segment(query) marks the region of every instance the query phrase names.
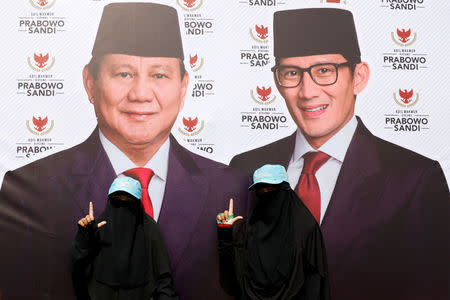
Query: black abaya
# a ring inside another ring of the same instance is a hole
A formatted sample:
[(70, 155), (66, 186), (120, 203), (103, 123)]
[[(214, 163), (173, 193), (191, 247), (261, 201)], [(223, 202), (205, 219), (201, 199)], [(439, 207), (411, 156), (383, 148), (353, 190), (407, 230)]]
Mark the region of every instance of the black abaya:
[(226, 292), (240, 299), (277, 299), (324, 300), (329, 299), (329, 289), (326, 258), (324, 244), (319, 226), (309, 211), (291, 188), (287, 182), (277, 185), (277, 190), (258, 197), (258, 201), (250, 216), (248, 221), (238, 221), (233, 227), (218, 227), (220, 266), (220, 277), (222, 286)]

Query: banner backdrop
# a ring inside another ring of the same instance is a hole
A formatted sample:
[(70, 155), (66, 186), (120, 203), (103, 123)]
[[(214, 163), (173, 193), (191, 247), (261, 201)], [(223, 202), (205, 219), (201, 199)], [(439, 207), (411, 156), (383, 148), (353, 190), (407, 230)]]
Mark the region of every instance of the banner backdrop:
[[(450, 5), (448, 0), (372, 0), (368, 1), (342, 0), (156, 0), (152, 2), (173, 6), (178, 11), (185, 56), (184, 63), (190, 78), (186, 101), (172, 129), (172, 134), (182, 146), (204, 157), (226, 164), (237, 154), (262, 146), (292, 134), (297, 129), (276, 86), (271, 69), (275, 62), (273, 55), (273, 15), (275, 11), (300, 8), (323, 7), (340, 8), (352, 11), (355, 20), (362, 60), (368, 63), (370, 70), (369, 84), (356, 99), (356, 113), (374, 135), (439, 162), (449, 183), (450, 175), (450, 133), (446, 111), (450, 108), (446, 89), (450, 82), (447, 56), (450, 51), (449, 26)], [(0, 185), (6, 172), (74, 146), (86, 140), (97, 125), (95, 113), (83, 86), (82, 71), (91, 58), (91, 54), (103, 8), (106, 4), (120, 1), (87, 0), (79, 1), (57, 0), (22, 0), (10, 2), (2, 10), (0, 31), (4, 40), (0, 54), (3, 59), (0, 87), (3, 91), (3, 99), (0, 138)], [(31, 215), (40, 221), (29, 225), (41, 235), (32, 237), (44, 240), (51, 246), (55, 237), (44, 231), (56, 223)], [(20, 219), (3, 220), (4, 224), (16, 230), (21, 226)], [(34, 251), (27, 243), (22, 248), (27, 253)], [(50, 207), (50, 212), (58, 213), (57, 208)], [(49, 248), (41, 250), (47, 253), (54, 250)], [(47, 280), (52, 284), (52, 273)], [(40, 174), (27, 174), (38, 178)]]
[[(351, 10), (354, 14), (363, 60), (369, 63), (371, 74), (368, 86), (357, 98), (356, 112), (375, 135), (439, 161), (448, 179), (450, 170), (450, 135), (446, 119), (447, 95), (445, 87), (449, 83), (448, 69), (444, 59), (450, 48), (447, 31), (450, 6), (447, 1), (429, 1), (425, 0), (397, 1), (376, 0), (366, 1), (344, 0), (340, 1), (314, 0), (297, 1), (289, 0), (230, 0), (224, 1), (190, 0), (155, 1), (170, 5), (178, 10), (185, 51), (185, 65), (191, 80), (184, 108), (171, 131), (180, 143), (199, 154), (227, 164), (234, 155), (289, 135), (295, 130), (295, 126), (275, 86), (270, 68), (274, 65), (272, 27), (273, 12), (279, 10), (309, 7), (336, 7)], [(96, 126), (95, 114), (83, 88), (81, 71), (89, 59), (103, 7), (111, 1), (22, 0), (9, 3), (3, 10), (1, 32), (7, 42), (0, 50), (4, 59), (1, 86), (4, 93), (1, 122), (0, 177), (7, 171), (75, 145), (85, 140)]]

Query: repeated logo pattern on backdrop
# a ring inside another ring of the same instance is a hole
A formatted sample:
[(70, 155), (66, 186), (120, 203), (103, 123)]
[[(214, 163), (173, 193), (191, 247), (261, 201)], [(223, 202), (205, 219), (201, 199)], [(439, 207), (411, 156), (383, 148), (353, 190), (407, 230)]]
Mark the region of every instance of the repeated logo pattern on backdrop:
[(57, 0), (49, 1), (51, 0), (29, 0), (29, 7), (30, 9), (27, 15), (18, 17), (18, 31), (23, 32), (28, 34), (32, 34), (55, 35), (66, 30), (66, 25), (65, 16), (56, 15), (52, 10), (56, 4)]
[(209, 154), (213, 154), (215, 149), (215, 143), (209, 143), (207, 138), (203, 138), (201, 134), (205, 127), (205, 120), (200, 120), (198, 116), (183, 116), (181, 123), (178, 127), (178, 132), (183, 136), (185, 141), (190, 145), (203, 152)]
[(59, 142), (55, 142), (53, 138), (50, 137), (50, 133), (51, 133), (55, 126), (55, 121), (47, 116), (42, 116), (36, 115), (32, 116), (24, 122), (23, 128), (28, 131), (29, 137), (22, 141), (16, 142), (16, 154), (15, 158), (20, 160), (33, 158), (37, 154), (41, 154), (56, 147), (61, 148), (64, 144)]
[(17, 55), (18, 66), (15, 78), (16, 92), (18, 99), (28, 99), (26, 103), (39, 106), (38, 112), (30, 112), (26, 107), (16, 112), (22, 115), (19, 118), (24, 120), (17, 136), (11, 136), (12, 141), (10, 145), (14, 147), (15, 158), (17, 163), (21, 165), (44, 156), (47, 150), (63, 150), (65, 144), (60, 137), (53, 137), (55, 125), (54, 114), (49, 113), (49, 102), (65, 95), (65, 80), (54, 70), (58, 68), (59, 58), (57, 47), (49, 46), (54, 41), (62, 41), (66, 38), (67, 24), (67, 16), (62, 14), (58, 13), (59, 0), (23, 0), (16, 3), (23, 8), (17, 17), (18, 31), (20, 38), (26, 41), (33, 40), (32, 47), (22, 48), (17, 48), (17, 53), (23, 50), (27, 53), (22, 56)]
[(189, 54), (189, 65), (191, 73), (191, 82), (190, 84), (192, 88), (191, 96), (193, 100), (201, 100), (206, 99), (211, 96), (214, 96), (214, 79), (211, 78), (204, 72), (205, 68), (204, 68), (206, 59), (202, 56), (199, 56), (198, 52), (193, 54)]
[(392, 45), (391, 52), (387, 52), (383, 54), (383, 67), (392, 68), (392, 70), (400, 70), (415, 71), (421, 69), (427, 68), (427, 54), (415, 47), (418, 43), (419, 35), (414, 29), (408, 26), (397, 26), (390, 34)]
[(258, 85), (250, 90), (250, 97), (249, 101), (251, 110), (249, 111), (241, 112), (241, 127), (253, 130), (268, 130), (275, 131), (281, 128), (287, 128), (287, 118), (283, 112), (278, 111), (274, 103), (277, 98), (270, 85)]
[(247, 49), (240, 50), (240, 54), (241, 64), (246, 65), (250, 67), (263, 67), (269, 65), (271, 59), (269, 53), (269, 47), (271, 47), (271, 40), (269, 36), (269, 26), (262, 24), (251, 24), (248, 30), (248, 35), (249, 37)]
[(391, 10), (405, 10), (409, 11), (414, 10), (425, 8), (424, 4), (425, 0), (381, 0), (381, 7), (388, 8)]
[(53, 97), (64, 94), (64, 79), (60, 78), (56, 78), (52, 72), (52, 70), (56, 62), (56, 57), (50, 51), (32, 51), (26, 59), (30, 72), (24, 76), (17, 79), (17, 95), (25, 95), (28, 97)]
[[(427, 0), (387, 0), (365, 1), (341, 0), (236, 0), (224, 1), (202, 0), (152, 0), (158, 3), (172, 5), (178, 12), (184, 46), (185, 64), (190, 80), (185, 104), (171, 133), (185, 146), (202, 155), (226, 163), (236, 154), (256, 147), (268, 143), (292, 133), (295, 126), (275, 85), (270, 69), (275, 63), (273, 55), (273, 13), (278, 10), (314, 7), (330, 7), (350, 10), (354, 13), (363, 59), (369, 62), (372, 74), (368, 86), (358, 97), (357, 111), (370, 129), (384, 138), (440, 161), (447, 175), (450, 171), (450, 153), (438, 150), (450, 142), (447, 137), (442, 138), (440, 132), (446, 125), (446, 93), (443, 84), (443, 53), (450, 51), (450, 43), (441, 32), (450, 25), (443, 12), (448, 0), (435, 0), (432, 7)], [(1, 29), (6, 39), (15, 40), (14, 51), (7, 54), (9, 66), (3, 81), (11, 94), (5, 96), (14, 100), (8, 103), (5, 112), (5, 132), (15, 132), (6, 137), (3, 169), (0, 173), (0, 180), (7, 170), (16, 168), (36, 159), (74, 145), (88, 137), (95, 124), (95, 115), (84, 91), (81, 76), (82, 67), (90, 58), (90, 53), (103, 6), (120, 0), (91, 0), (82, 5), (78, 2), (55, 0), (21, 0), (8, 3), (4, 10), (13, 12), (10, 25)], [(421, 137), (426, 137), (429, 143), (420, 143)], [(16, 109), (19, 102), (23, 109)]]
[(178, 5), (183, 11), (183, 20), (180, 25), (185, 28), (185, 34), (189, 36), (203, 36), (208, 35), (214, 33), (214, 20), (209, 15), (202, 13), (201, 9), (204, 5), (205, 0), (176, 0)]

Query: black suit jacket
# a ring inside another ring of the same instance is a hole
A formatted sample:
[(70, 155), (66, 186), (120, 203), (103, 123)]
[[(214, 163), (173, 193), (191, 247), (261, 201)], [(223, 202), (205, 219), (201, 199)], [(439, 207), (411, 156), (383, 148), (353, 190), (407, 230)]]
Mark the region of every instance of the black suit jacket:
[[(6, 174), (0, 192), (0, 289), (5, 299), (73, 299), (69, 265), (71, 246), (77, 230), (77, 221), (88, 214), (88, 202), (93, 201), (97, 216), (104, 210), (109, 187), (116, 175), (99, 139), (97, 129), (86, 141), (72, 148), (37, 161)], [(230, 197), (235, 199), (236, 212), (245, 216), (249, 182), (248, 178), (224, 165), (191, 153), (182, 147), (171, 137), (167, 182), (158, 224), (167, 247), (174, 277), (175, 288), (181, 299), (229, 299), (219, 285), (216, 227), (216, 215), (227, 208)]]
[[(385, 141), (372, 135), (358, 117), (358, 125), (345, 157), (329, 204), (321, 225), (325, 243), (330, 277), (331, 299), (449, 299), (450, 241), (449, 207), (450, 201), (448, 185), (439, 163), (406, 149)], [(232, 159), (230, 165), (251, 174), (254, 170), (267, 163), (283, 165), (287, 167), (294, 149), (295, 134), (257, 149), (238, 155)]]

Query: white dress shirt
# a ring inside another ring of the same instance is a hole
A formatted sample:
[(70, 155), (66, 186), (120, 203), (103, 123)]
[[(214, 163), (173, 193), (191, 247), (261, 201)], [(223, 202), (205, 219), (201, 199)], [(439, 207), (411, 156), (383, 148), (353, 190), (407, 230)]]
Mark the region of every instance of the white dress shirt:
[(330, 158), (316, 173), (316, 178), (320, 189), (321, 201), (320, 222), (322, 222), (324, 216), (334, 189), (344, 158), (348, 148), (357, 126), (357, 121), (355, 116), (337, 133), (318, 149), (316, 150), (312, 148), (299, 129), (297, 131), (294, 151), (289, 163), (287, 172), (290, 185), (294, 190), (298, 182), (304, 163), (303, 155), (308, 152), (313, 151), (320, 151), (328, 154)]
[[(168, 138), (143, 168), (149, 168), (153, 170), (154, 174), (150, 181), (148, 188), (148, 191), (153, 207), (154, 218), (157, 222), (162, 205), (162, 204), (167, 178), (170, 141)], [(118, 148), (105, 137), (99, 129), (100, 141), (110, 161), (117, 176), (123, 176), (123, 174), (126, 170), (138, 167)]]

